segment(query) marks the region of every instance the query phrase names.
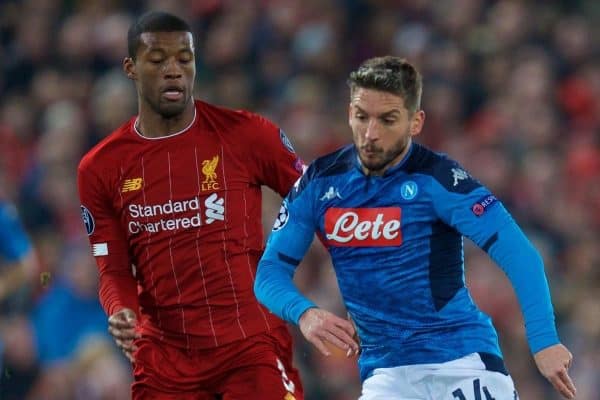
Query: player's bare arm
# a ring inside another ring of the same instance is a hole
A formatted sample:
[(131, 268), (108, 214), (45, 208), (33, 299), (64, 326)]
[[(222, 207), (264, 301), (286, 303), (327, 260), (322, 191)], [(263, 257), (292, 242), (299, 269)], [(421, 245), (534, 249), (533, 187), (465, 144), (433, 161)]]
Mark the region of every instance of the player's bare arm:
[(539, 351), (534, 355), (534, 359), (539, 370), (542, 375), (551, 382), (555, 389), (563, 396), (567, 399), (575, 399), (576, 389), (573, 382), (568, 373), (568, 370), (572, 363), (573, 357), (569, 350), (562, 344), (557, 344)]
[(345, 351), (348, 356), (358, 354), (359, 350), (359, 345), (354, 339), (356, 332), (352, 323), (325, 310), (317, 308), (310, 308), (300, 316), (298, 324), (303, 336), (319, 350), (324, 356), (329, 356), (331, 353), (326, 344), (327, 342)]

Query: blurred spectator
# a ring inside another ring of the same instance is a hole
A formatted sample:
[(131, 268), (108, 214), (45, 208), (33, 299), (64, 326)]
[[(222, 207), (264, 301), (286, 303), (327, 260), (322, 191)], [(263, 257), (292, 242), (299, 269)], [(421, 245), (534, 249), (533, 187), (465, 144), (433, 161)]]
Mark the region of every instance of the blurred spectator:
[[(0, 311), (0, 372), (0, 396), (4, 392), (8, 395), (21, 396), (27, 392), (21, 390), (36, 376), (36, 365), (29, 327), (25, 316), (21, 314), (24, 310), (21, 291), (27, 285), (32, 287), (33, 278), (38, 270), (34, 249), (19, 220), (16, 208), (0, 196), (0, 305), (6, 306), (10, 308), (7, 313)], [(10, 390), (4, 386), (7, 381), (12, 381), (7, 386), (15, 388)]]
[(20, 289), (25, 285), (31, 283), (38, 269), (36, 257), (32, 244), (28, 236), (25, 232), (18, 217), (17, 210), (13, 205), (0, 197), (0, 262), (2, 262), (0, 270), (0, 302), (7, 300), (11, 295)]
[(109, 344), (111, 339), (108, 334), (106, 318), (97, 297), (97, 283), (96, 268), (86, 246), (78, 246), (68, 249), (69, 253), (62, 256), (63, 261), (54, 274), (52, 282), (33, 308), (31, 316), (37, 359), (43, 368), (47, 368), (56, 363), (71, 359), (78, 352), (85, 341), (92, 337), (104, 338)]

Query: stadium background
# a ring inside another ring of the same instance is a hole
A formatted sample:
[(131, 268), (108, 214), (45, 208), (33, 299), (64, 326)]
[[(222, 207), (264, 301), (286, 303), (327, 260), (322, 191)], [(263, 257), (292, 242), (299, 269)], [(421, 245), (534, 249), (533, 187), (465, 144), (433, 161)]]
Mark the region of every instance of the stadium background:
[[(186, 18), (195, 29), (198, 65), (196, 97), (227, 106), (252, 110), (267, 115), (284, 129), (306, 162), (351, 140), (346, 113), (348, 93), (344, 78), (366, 57), (386, 54), (403, 55), (419, 66), (425, 78), (423, 106), (428, 116), (420, 141), (457, 159), (502, 199), (543, 254), (551, 284), (561, 338), (576, 356), (572, 371), (581, 400), (599, 399), (600, 387), (600, 55), (599, 49), (600, 1), (373, 0), (207, 0), (201, 1), (1, 0), (0, 9), (0, 193), (16, 203), (41, 261), (41, 278), (2, 305), (0, 335), (4, 345), (4, 368), (0, 376), (0, 399), (128, 399), (129, 368), (106, 334), (106, 320), (97, 302), (95, 267), (81, 223), (75, 183), (76, 167), (83, 152), (137, 111), (134, 86), (121, 72), (120, 63), (126, 52), (126, 31), (134, 16), (148, 9), (168, 10)], [(492, 316), (500, 333), (506, 360), (523, 400), (558, 399), (534, 367), (525, 341), (519, 309), (506, 278), (481, 251), (467, 243), (468, 283), (478, 304)], [(338, 354), (326, 359), (320, 356), (296, 334), (296, 362), (302, 373), (308, 399), (354, 400), (360, 391), (354, 362)], [(320, 306), (343, 313), (336, 282), (323, 248), (314, 245), (297, 274), (297, 282)], [(268, 193), (264, 211), (266, 232), (279, 206), (279, 198)]]

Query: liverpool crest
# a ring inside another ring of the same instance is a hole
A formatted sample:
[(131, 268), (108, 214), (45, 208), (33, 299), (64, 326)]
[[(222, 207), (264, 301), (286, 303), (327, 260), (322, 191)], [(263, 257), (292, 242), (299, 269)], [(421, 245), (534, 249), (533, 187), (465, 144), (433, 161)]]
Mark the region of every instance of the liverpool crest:
[(202, 173), (206, 176), (202, 184), (202, 191), (214, 190), (218, 190), (220, 187), (217, 181), (217, 174), (215, 171), (217, 167), (219, 160), (219, 156), (215, 155), (211, 160), (202, 160)]

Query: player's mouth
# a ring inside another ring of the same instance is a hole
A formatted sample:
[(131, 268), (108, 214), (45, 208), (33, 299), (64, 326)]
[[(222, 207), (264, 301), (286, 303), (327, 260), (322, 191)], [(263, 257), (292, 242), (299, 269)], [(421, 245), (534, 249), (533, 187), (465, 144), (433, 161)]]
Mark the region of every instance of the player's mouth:
[(169, 86), (162, 90), (161, 94), (163, 98), (169, 101), (179, 101), (183, 99), (184, 94), (184, 90), (182, 87), (176, 86)]
[(364, 146), (363, 148), (362, 146), (362, 151), (363, 155), (370, 158), (378, 156), (381, 152), (378, 148), (370, 146)]

